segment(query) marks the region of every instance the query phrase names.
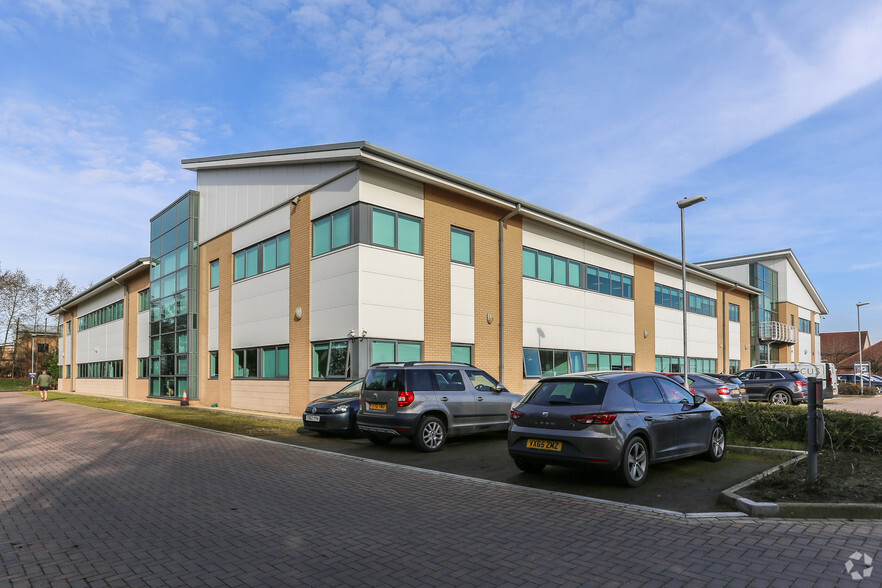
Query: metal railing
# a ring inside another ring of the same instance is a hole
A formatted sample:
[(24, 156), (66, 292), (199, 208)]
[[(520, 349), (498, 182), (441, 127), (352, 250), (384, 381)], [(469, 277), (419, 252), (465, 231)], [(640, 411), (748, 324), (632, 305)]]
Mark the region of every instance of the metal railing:
[(759, 339), (762, 341), (771, 341), (787, 343), (795, 343), (796, 339), (796, 330), (795, 326), (775, 321), (766, 321), (759, 324)]

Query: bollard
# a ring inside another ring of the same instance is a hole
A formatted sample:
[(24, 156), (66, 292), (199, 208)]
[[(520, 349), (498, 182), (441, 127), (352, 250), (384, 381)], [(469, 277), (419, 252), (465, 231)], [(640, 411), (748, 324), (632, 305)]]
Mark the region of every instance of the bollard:
[(818, 478), (818, 451), (819, 445), (817, 441), (817, 436), (818, 430), (817, 423), (817, 405), (818, 393), (820, 390), (820, 382), (815, 377), (809, 377), (808, 382), (807, 409), (808, 416), (807, 429), (807, 460), (808, 468), (807, 483), (811, 484)]

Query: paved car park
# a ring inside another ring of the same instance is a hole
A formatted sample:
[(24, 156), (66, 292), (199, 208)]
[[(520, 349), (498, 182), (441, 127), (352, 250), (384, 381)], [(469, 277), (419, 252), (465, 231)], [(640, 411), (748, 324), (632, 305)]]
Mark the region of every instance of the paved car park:
[[(866, 559), (882, 556), (882, 521), (756, 519), (743, 517), (692, 518), (621, 506), (569, 495), (342, 456), (58, 402), (41, 403), (34, 397), (0, 393), (0, 585), (189, 585), (500, 585), (847, 586), (870, 570)], [(880, 571), (870, 571), (864, 585), (878, 584)]]

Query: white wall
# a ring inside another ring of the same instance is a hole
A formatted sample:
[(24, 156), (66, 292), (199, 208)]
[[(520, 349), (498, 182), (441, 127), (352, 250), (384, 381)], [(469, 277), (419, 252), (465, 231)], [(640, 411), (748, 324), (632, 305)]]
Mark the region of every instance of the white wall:
[[(737, 360), (741, 359), (742, 346), (741, 339), (741, 323), (729, 321), (727, 326), (728, 332), (728, 359)], [(724, 370), (728, 368), (728, 366), (718, 366), (718, 369)]]
[(232, 285), (232, 348), (238, 348), (289, 344), (289, 269), (288, 266), (236, 282)]
[(209, 291), (208, 298), (208, 351), (217, 351), (219, 348), (219, 289), (216, 288)]
[(358, 179), (359, 175), (356, 170), (312, 192), (310, 211), (312, 220), (350, 205), (358, 200)]
[(422, 256), (366, 245), (359, 245), (359, 306), (358, 310), (359, 328), (367, 330), (368, 337), (424, 341), (424, 260)]
[(200, 195), (199, 243), (204, 242), (223, 233), (255, 216), (276, 206), (351, 167), (352, 162), (328, 162), (307, 164), (262, 166), (228, 169), (204, 169), (197, 172), (197, 189)]
[(475, 344), (475, 274), (474, 267), (460, 264), (451, 263), (451, 342)]
[[(352, 246), (344, 249), (334, 251), (312, 259), (310, 263), (311, 270), (310, 299), (310, 341), (317, 341), (347, 338), (349, 331), (354, 329), (360, 334), (360, 327), (358, 317), (359, 275), (358, 270), (360, 246)], [(294, 300), (295, 306), (300, 305)]]
[(82, 364), (102, 361), (119, 360), (124, 359), (123, 336), (123, 320), (120, 319), (78, 332), (77, 339), (77, 363)]
[[(655, 306), (655, 355), (683, 357), (683, 314), (681, 310)], [(716, 359), (718, 355), (717, 322), (716, 317), (710, 317), (693, 313), (687, 313), (688, 341), (688, 357)], [(732, 341), (730, 332), (730, 346)], [(729, 325), (738, 325), (730, 322)]]
[(232, 250), (235, 252), (272, 237), (290, 230), (290, 208), (282, 207), (233, 231), (232, 238)]
[(80, 318), (88, 314), (93, 311), (123, 300), (124, 298), (124, 289), (120, 286), (114, 286), (79, 304), (77, 308), (77, 317)]
[(424, 188), (421, 183), (388, 174), (372, 168), (361, 168), (360, 173), (360, 180), (358, 188), (358, 197), (360, 201), (365, 202), (421, 218), (424, 218)]
[[(670, 268), (656, 263), (654, 275), (655, 282), (678, 290), (682, 290), (682, 272), (680, 269)], [(716, 285), (710, 281), (696, 276), (692, 274), (687, 273), (687, 292), (693, 293), (714, 299), (717, 299)]]
[(525, 218), (523, 222), (523, 246), (536, 249), (585, 263), (633, 276), (633, 255), (627, 252), (539, 223), (533, 219)]
[(149, 310), (138, 312), (137, 321), (137, 358), (147, 358), (150, 354)]

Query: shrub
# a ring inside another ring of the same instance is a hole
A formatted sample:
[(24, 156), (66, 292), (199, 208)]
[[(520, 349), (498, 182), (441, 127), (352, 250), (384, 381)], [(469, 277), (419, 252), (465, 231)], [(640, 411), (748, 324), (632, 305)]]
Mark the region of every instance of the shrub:
[[(722, 412), (729, 434), (759, 445), (764, 445), (779, 442), (790, 442), (805, 445), (807, 441), (807, 412), (805, 407), (776, 405), (756, 403), (720, 403), (714, 405)], [(879, 416), (851, 413), (843, 410), (823, 410), (825, 422), (825, 448), (863, 453), (882, 453), (882, 420)]]
[(877, 394), (877, 390), (875, 386), (865, 385), (862, 390), (860, 384), (846, 383), (840, 383), (838, 388), (840, 395), (859, 395), (874, 396)]

